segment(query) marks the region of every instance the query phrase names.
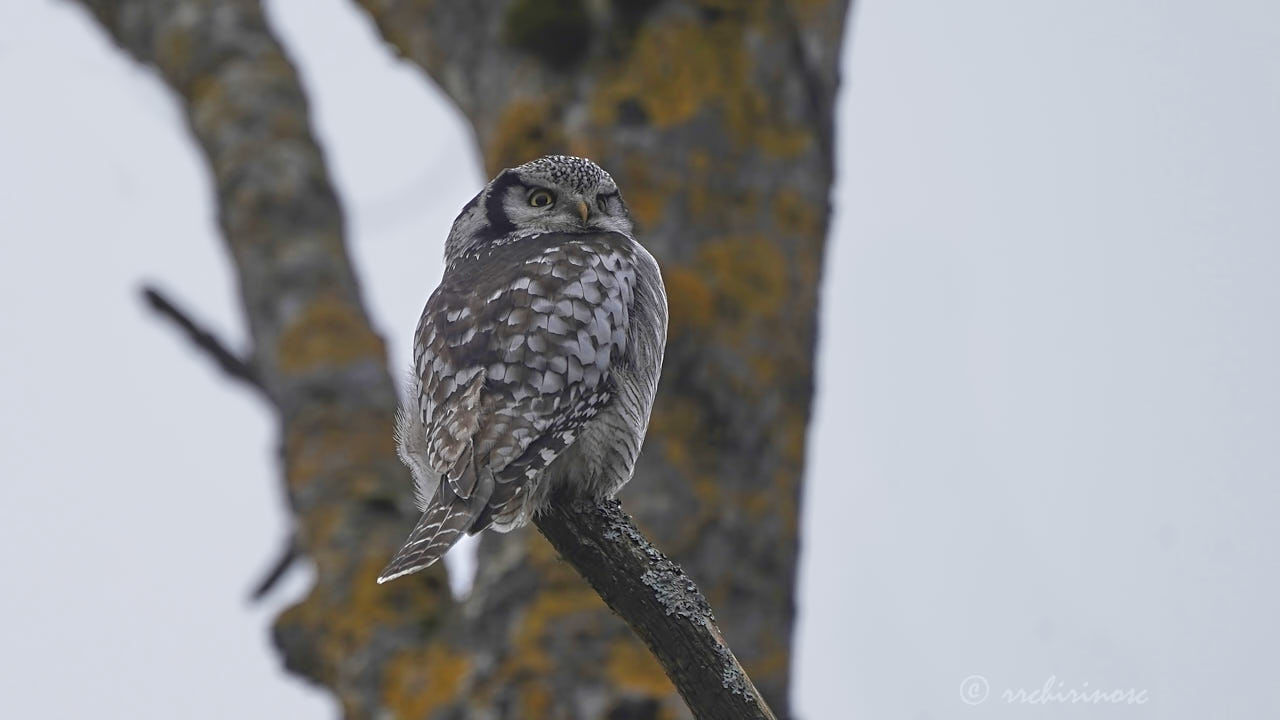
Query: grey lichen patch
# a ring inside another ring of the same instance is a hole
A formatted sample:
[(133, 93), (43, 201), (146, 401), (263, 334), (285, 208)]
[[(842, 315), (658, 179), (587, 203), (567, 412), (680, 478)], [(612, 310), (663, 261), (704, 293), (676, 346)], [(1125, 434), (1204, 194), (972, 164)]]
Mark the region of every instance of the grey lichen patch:
[(749, 682), (735, 658), (732, 652), (727, 646), (720, 644), (715, 648), (720, 657), (722, 668), (721, 678), (723, 687), (735, 695), (740, 695), (750, 702), (756, 702), (756, 693), (748, 686)]
[(657, 599), (664, 609), (667, 616), (675, 616), (695, 620), (711, 619), (710, 606), (698, 588), (677, 565), (664, 558), (658, 566), (645, 572), (641, 578), (642, 582), (653, 590)]
[(650, 566), (641, 576), (641, 581), (653, 590), (667, 616), (676, 616), (694, 620), (709, 620), (714, 621), (709, 604), (696, 585), (679, 566), (654, 547), (637, 528), (622, 508), (619, 500), (611, 498), (595, 502), (596, 511), (605, 521), (601, 535), (604, 540), (611, 542), (623, 541), (633, 548), (643, 553)]
[(625, 538), (628, 544), (644, 553), (647, 559), (652, 563), (670, 562), (636, 527), (629, 516), (622, 510), (621, 503), (615, 498), (599, 500), (595, 504), (597, 511), (605, 520), (605, 527), (601, 534), (603, 538), (611, 542), (616, 542)]

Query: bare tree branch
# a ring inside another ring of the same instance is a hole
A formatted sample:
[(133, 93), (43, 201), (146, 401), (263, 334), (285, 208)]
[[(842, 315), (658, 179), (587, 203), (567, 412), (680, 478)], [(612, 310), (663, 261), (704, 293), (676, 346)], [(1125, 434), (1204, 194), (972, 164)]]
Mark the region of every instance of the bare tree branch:
[(298, 559), (300, 555), (295, 538), (291, 535), (277, 559), (254, 588), (250, 595), (250, 601), (260, 601), (273, 589)]
[(721, 635), (705, 597), (683, 570), (659, 551), (640, 532), (616, 499), (598, 502), (557, 497), (535, 519), (538, 529), (647, 645), (698, 720), (771, 720), (775, 717)]
[[(214, 333), (203, 326), (157, 288), (151, 285), (145, 285), (142, 290), (143, 298), (154, 313), (178, 327), (195, 347), (213, 360), (227, 376), (250, 387), (270, 402), (270, 395), (249, 363), (231, 350)], [(300, 556), (295, 537), (291, 534), (277, 558), (250, 593), (250, 600), (256, 602), (265, 597), (279, 582)]]
[(171, 322), (179, 328), (196, 347), (208, 356), (231, 378), (247, 385), (266, 396), (266, 389), (249, 363), (232, 351), (214, 334), (196, 321), (156, 288), (148, 285), (143, 288), (142, 294), (151, 309), (162, 318)]

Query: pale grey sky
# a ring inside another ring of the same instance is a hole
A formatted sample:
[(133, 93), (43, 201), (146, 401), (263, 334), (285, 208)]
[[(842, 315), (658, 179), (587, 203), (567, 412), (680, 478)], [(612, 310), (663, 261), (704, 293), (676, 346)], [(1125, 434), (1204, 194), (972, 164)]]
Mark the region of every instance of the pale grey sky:
[[(818, 408), (811, 439), (795, 699), (803, 718), (1200, 718), (1280, 716), (1274, 685), (1280, 599), (1280, 316), (1280, 6), (1266, 0), (1073, 0), (868, 0), (860, 4), (845, 55), (835, 219), (825, 279)], [(267, 635), (271, 616), (309, 581), (301, 571), (268, 606), (248, 606), (244, 595), (286, 534), (271, 418), (250, 394), (234, 388), (140, 307), (136, 287), (154, 279), (237, 343), (244, 337), (202, 164), (160, 82), (122, 57), (79, 10), (63, 2), (0, 3), (0, 448), (1, 694), (14, 717), (332, 717), (332, 702), (281, 672)], [(464, 123), (417, 71), (393, 59), (350, 0), (269, 0), (272, 17), (299, 63), (351, 226), (351, 245), (370, 302), (398, 363), (438, 271), (441, 241), (454, 214), (482, 182)], [(1044, 687), (1144, 691), (1145, 705), (1011, 705), (1000, 694)], [(960, 691), (981, 688), (990, 695), (970, 706)]]

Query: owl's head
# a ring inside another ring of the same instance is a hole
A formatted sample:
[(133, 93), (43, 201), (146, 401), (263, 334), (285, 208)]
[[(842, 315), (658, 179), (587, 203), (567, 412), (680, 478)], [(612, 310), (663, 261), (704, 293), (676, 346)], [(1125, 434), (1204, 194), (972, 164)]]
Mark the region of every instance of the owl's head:
[(616, 232), (631, 236), (633, 228), (628, 210), (612, 177), (590, 159), (552, 154), (501, 172), (465, 207), (455, 221), (446, 246), (446, 260), (451, 261), (489, 242), (498, 242), (512, 236), (555, 232), (566, 233)]

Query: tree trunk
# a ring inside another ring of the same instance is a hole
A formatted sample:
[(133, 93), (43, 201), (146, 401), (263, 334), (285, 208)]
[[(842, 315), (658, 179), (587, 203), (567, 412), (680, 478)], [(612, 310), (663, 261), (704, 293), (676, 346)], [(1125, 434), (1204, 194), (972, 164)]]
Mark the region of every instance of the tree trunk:
[[(386, 40), (439, 83), (472, 122), (489, 173), (554, 151), (591, 157), (612, 173), (634, 214), (639, 237), (660, 261), (669, 295), (671, 326), (663, 378), (637, 475), (620, 497), (640, 528), (702, 587), (727, 640), (778, 717), (787, 717), (800, 492), (812, 383), (818, 289), (833, 173), (833, 108), (847, 0), (742, 1), (362, 0)], [(391, 422), (395, 397), (382, 342), (372, 328), (345, 248), (342, 218), (293, 68), (254, 0), (81, 0), (128, 53), (155, 68), (179, 97), (217, 183), (219, 220), (236, 266), (254, 348), (247, 365), (280, 414), (286, 481), (297, 522), (296, 550), (316, 562), (316, 585), (305, 599), (278, 618), (274, 636), (289, 669), (333, 690), (349, 717), (609, 718), (613, 720), (687, 717), (689, 712), (651, 655), (539, 534), (484, 535), (474, 592), (460, 605), (450, 598), (443, 567), (379, 587), (373, 578), (405, 536), (414, 514), (408, 476), (393, 454)]]

